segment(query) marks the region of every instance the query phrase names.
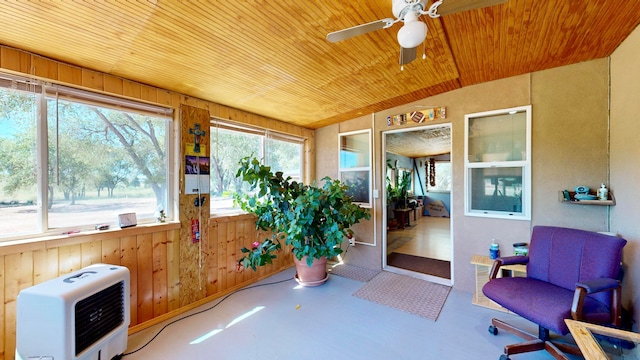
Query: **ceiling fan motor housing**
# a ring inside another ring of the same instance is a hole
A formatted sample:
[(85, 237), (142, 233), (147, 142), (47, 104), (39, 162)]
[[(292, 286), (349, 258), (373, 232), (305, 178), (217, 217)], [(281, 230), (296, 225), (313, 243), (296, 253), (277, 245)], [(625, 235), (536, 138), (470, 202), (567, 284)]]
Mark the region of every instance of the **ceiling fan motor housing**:
[(420, 12), (425, 10), (426, 4), (426, 0), (392, 0), (392, 11), (395, 17), (399, 19), (404, 20), (405, 15), (410, 12)]

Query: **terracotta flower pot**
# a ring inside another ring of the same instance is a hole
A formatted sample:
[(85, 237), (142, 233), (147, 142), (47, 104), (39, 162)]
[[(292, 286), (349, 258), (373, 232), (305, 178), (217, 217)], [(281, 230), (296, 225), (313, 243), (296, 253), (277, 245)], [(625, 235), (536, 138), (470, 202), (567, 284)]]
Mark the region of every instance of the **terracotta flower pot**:
[(324, 284), (328, 278), (328, 274), (326, 270), (326, 264), (327, 260), (326, 257), (319, 259), (314, 259), (311, 267), (308, 266), (306, 256), (299, 260), (294, 256), (294, 260), (297, 272), (295, 278), (297, 282), (304, 286), (316, 286)]

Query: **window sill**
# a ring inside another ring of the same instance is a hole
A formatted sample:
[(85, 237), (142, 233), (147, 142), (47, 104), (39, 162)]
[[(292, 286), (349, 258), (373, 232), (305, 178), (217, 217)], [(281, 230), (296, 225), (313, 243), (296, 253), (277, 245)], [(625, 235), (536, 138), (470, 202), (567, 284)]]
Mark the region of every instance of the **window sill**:
[(117, 228), (101, 231), (97, 230), (85, 231), (77, 233), (69, 234), (52, 235), (4, 241), (0, 242), (0, 255), (12, 254), (20, 252), (42, 250), (92, 241), (96, 241), (118, 237), (133, 236), (160, 231), (176, 230), (180, 228), (180, 222), (168, 222), (164, 223), (157, 223), (141, 224), (136, 226), (123, 229)]

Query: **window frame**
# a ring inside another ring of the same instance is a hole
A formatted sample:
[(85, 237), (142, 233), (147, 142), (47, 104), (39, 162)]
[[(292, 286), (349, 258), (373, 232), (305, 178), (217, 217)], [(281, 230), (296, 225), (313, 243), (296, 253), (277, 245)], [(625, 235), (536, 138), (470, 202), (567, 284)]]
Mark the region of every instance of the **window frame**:
[[(464, 165), (465, 169), (464, 174), (464, 188), (465, 216), (519, 220), (531, 220), (531, 193), (532, 189), (531, 176), (531, 135), (532, 109), (531, 105), (515, 107), (475, 113), (465, 115), (464, 152)], [(469, 153), (469, 135), (470, 133), (469, 124), (472, 119), (514, 114), (520, 112), (525, 112), (525, 159), (513, 160), (497, 160), (483, 161), (479, 160), (471, 161)], [(511, 211), (491, 210), (472, 208), (473, 204), (472, 197), (473, 175), (473, 171), (479, 169), (500, 169), (517, 168), (522, 169), (521, 200), (521, 212)]]
[[(13, 89), (30, 92), (36, 96), (35, 164), (36, 174), (36, 225), (34, 230), (17, 234), (0, 234), (0, 243), (15, 240), (59, 235), (73, 231), (94, 231), (96, 223), (105, 224), (117, 228), (117, 217), (106, 219), (100, 218), (90, 224), (79, 224), (70, 226), (50, 227), (49, 218), (49, 211), (47, 207), (49, 175), (47, 170), (49, 161), (49, 142), (48, 127), (49, 123), (48, 103), (52, 98), (59, 97), (74, 103), (89, 104), (126, 112), (157, 116), (164, 119), (165, 175), (165, 192), (166, 202), (165, 209), (166, 219), (171, 221), (177, 217), (178, 202), (176, 196), (176, 190), (177, 178), (173, 177), (171, 169), (174, 165), (177, 140), (174, 121), (174, 108), (146, 103), (142, 101), (125, 99), (114, 95), (94, 92), (61, 85), (43, 82), (39, 80), (4, 73), (0, 73), (0, 87), (8, 89)], [(138, 218), (138, 224), (149, 224), (156, 221), (156, 216)]]
[[(347, 174), (359, 172), (367, 172), (368, 174), (367, 178), (368, 184), (366, 198), (367, 202), (353, 201), (364, 208), (371, 208), (373, 203), (373, 194), (372, 187), (373, 189), (372, 178), (372, 143), (371, 136), (372, 132), (371, 129), (365, 129), (363, 130), (359, 130), (340, 133), (338, 135), (338, 177), (342, 183), (344, 181), (344, 175)], [(356, 135), (366, 134), (367, 144), (368, 166), (345, 167), (342, 163), (342, 157), (341, 153), (343, 149), (343, 138)]]
[[(227, 131), (232, 131), (244, 134), (258, 136), (260, 140), (261, 155), (253, 154), (264, 164), (269, 153), (268, 144), (268, 140), (275, 140), (293, 143), (300, 146), (300, 178), (298, 182), (303, 183), (306, 178), (305, 169), (305, 146), (306, 138), (269, 129), (260, 127), (212, 116), (209, 123), (209, 128), (211, 136), (220, 129)], [(230, 209), (226, 208), (216, 208), (212, 205), (210, 207), (210, 216), (223, 216), (244, 214), (245, 212), (240, 209), (235, 207)], [(217, 148), (211, 140), (210, 158), (216, 152)], [(213, 191), (213, 187), (210, 187), (210, 191)], [(209, 203), (213, 204), (213, 200)]]

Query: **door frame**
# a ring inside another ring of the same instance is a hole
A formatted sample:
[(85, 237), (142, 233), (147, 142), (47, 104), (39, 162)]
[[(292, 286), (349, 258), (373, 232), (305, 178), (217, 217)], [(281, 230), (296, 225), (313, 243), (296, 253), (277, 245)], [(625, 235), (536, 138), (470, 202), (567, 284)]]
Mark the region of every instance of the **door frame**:
[[(426, 130), (434, 128), (445, 127), (449, 127), (452, 134), (452, 123), (449, 122), (408, 128), (382, 131), (382, 142), (381, 147), (382, 151), (381, 162), (381, 182), (383, 191), (382, 198), (382, 255), (382, 270), (399, 274), (406, 275), (444, 285), (453, 286), (454, 282), (454, 237), (453, 228), (454, 219), (450, 215), (450, 234), (451, 256), (450, 267), (451, 279), (447, 279), (408, 270), (391, 266), (387, 264), (387, 208), (386, 179), (386, 138), (387, 134)], [(450, 193), (450, 214), (453, 214), (453, 186)], [(450, 145), (450, 152), (451, 162), (453, 159), (453, 144)], [(452, 180), (455, 176), (454, 167), (452, 166), (451, 172)]]

